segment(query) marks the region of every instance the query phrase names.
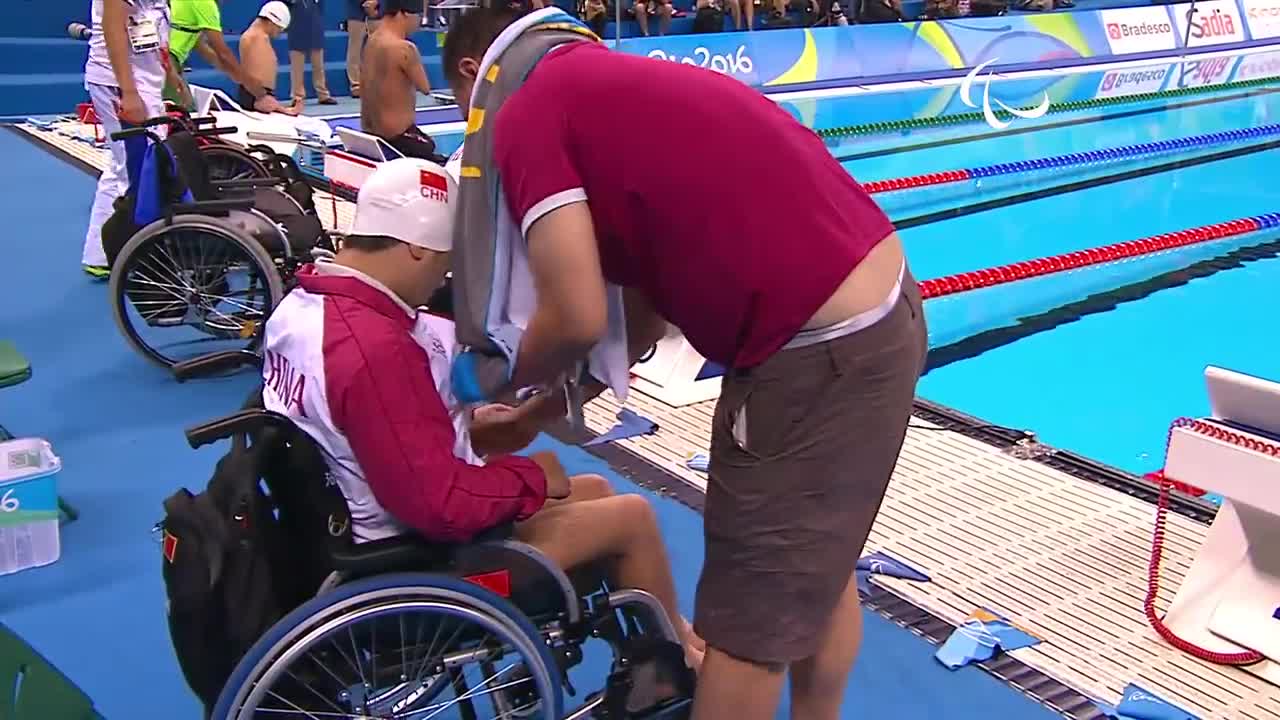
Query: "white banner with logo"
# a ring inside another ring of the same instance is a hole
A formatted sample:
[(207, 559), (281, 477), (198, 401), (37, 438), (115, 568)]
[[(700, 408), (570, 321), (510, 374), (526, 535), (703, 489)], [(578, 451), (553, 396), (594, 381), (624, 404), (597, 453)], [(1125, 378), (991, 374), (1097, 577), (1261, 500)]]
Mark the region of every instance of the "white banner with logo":
[(1276, 38), (1280, 36), (1280, 0), (1242, 0), (1242, 2), (1251, 39), (1255, 40)]
[(1244, 25), (1235, 0), (1206, 0), (1202, 2), (1188, 3), (1172, 6), (1177, 34), (1180, 39), (1186, 38), (1186, 47), (1190, 48), (1241, 42), (1246, 39)]
[(1232, 81), (1239, 82), (1261, 79), (1280, 77), (1280, 50), (1242, 56), (1238, 64)]
[(1156, 7), (1135, 7), (1111, 9), (1104, 9), (1099, 12), (1112, 53), (1118, 55), (1171, 50), (1177, 48), (1177, 38), (1167, 10), (1163, 5)]
[(1165, 65), (1159, 66), (1111, 70), (1105, 73), (1096, 94), (1097, 98), (1111, 98), (1158, 92), (1163, 88), (1172, 66)]
[(1223, 84), (1229, 80), (1239, 58), (1235, 57), (1213, 57), (1196, 60), (1190, 60), (1174, 64), (1172, 70), (1173, 74), (1170, 82), (1169, 89), (1189, 87), (1200, 87)]

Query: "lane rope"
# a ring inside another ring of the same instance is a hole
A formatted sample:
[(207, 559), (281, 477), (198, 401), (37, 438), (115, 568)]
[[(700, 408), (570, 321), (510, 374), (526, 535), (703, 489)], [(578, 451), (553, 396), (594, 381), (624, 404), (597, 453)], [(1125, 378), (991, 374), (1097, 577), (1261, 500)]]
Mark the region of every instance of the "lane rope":
[[(1130, 95), (1069, 101), (1051, 105), (1047, 113), (1049, 115), (1125, 104), (1219, 92), (1227, 90), (1256, 87), (1277, 83), (1280, 78), (1259, 78), (1248, 80), (1212, 85), (1195, 86)], [(814, 130), (820, 137), (829, 138), (869, 135), (912, 129), (940, 127), (978, 122), (984, 119), (983, 112), (969, 112), (840, 126)], [(993, 109), (997, 117), (1004, 119), (1013, 117), (1011, 113)], [(1028, 106), (1020, 110), (1032, 110), (1035, 106)]]
[(978, 289), (1115, 261), (1250, 233), (1265, 229), (1280, 227), (1280, 212), (1273, 212), (1105, 246), (1024, 261), (921, 281), (918, 283), (922, 297), (928, 299), (952, 295)]
[(1028, 172), (1052, 168), (1059, 168), (1140, 157), (1171, 152), (1190, 150), (1258, 139), (1280, 135), (1280, 123), (1218, 132), (1091, 151), (1085, 151), (1021, 161), (939, 172), (862, 183), (863, 188), (869, 193), (874, 194), (948, 184), (969, 180)]

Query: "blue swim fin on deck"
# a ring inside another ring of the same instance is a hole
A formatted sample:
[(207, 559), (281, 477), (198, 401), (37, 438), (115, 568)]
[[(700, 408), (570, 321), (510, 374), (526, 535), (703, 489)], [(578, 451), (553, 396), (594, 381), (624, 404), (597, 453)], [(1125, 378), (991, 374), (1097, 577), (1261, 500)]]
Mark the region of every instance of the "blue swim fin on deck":
[(920, 582), (930, 582), (929, 576), (899, 560), (880, 551), (876, 551), (859, 559), (855, 567), (855, 572), (860, 593), (870, 593), (870, 575), (877, 574)]
[(586, 447), (605, 444), (638, 436), (654, 434), (658, 429), (658, 424), (632, 411), (624, 408), (616, 415), (618, 423), (605, 433), (583, 444)]
[(1197, 716), (1179, 708), (1135, 684), (1130, 683), (1125, 689), (1120, 703), (1114, 707), (1098, 702), (1098, 707), (1109, 717), (1119, 720), (1200, 720)]
[(950, 669), (954, 670), (972, 663), (979, 663), (992, 658), (999, 651), (1007, 652), (1039, 644), (1041, 640), (1018, 627), (1008, 620), (985, 610), (975, 610), (960, 627), (956, 628), (935, 654), (935, 659)]

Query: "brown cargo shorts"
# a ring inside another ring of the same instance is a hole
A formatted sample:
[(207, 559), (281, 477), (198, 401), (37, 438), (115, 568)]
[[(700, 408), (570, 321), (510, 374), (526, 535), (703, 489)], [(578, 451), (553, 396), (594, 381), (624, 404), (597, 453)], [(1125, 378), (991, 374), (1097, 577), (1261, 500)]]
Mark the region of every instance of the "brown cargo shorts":
[(730, 370), (725, 376), (713, 419), (709, 476), (704, 514), (705, 561), (696, 596), (695, 629), (714, 649), (759, 664), (788, 664), (815, 654), (837, 603), (849, 582), (880, 506), (903, 443), (927, 349), (927, 332), (918, 288), (909, 271), (904, 274), (901, 296), (890, 313), (872, 326), (823, 343), (781, 351), (751, 370)]

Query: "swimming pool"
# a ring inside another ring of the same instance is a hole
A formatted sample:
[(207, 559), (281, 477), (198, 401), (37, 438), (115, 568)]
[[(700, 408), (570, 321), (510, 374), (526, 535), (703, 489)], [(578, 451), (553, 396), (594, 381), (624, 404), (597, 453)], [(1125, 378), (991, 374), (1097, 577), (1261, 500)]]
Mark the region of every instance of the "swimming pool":
[[(1270, 230), (931, 300), (925, 306), (931, 325), (931, 368), (919, 387), (921, 396), (1000, 425), (1034, 431), (1041, 441), (1138, 474), (1161, 468), (1168, 425), (1177, 416), (1208, 414), (1202, 375), (1205, 364), (1216, 364), (1267, 377), (1280, 377), (1280, 355), (1273, 350), (1275, 285), (1280, 282), (1280, 262), (1272, 245), (1280, 231)], [(899, 225), (916, 276), (921, 280), (1148, 237), (1280, 210), (1280, 186), (1273, 179), (1280, 151), (1275, 135), (1240, 140), (1250, 134), (1238, 131), (1233, 142), (972, 180), (919, 190), (879, 193), (876, 198)], [(1016, 106), (1035, 105), (1042, 90), (1052, 98), (1139, 96), (1141, 101), (1100, 103), (994, 129), (981, 120), (953, 126), (909, 128), (828, 140), (832, 151), (855, 177), (865, 182), (1141, 144), (1264, 127), (1280, 122), (1280, 80), (1258, 80), (1252, 68), (1275, 59), (1256, 56), (1184, 65), (1165, 63), (1125, 70), (992, 83), (991, 95)], [(971, 112), (952, 87), (786, 103), (793, 113), (820, 129), (943, 112)], [(1139, 94), (1205, 85), (1194, 90), (1152, 98)]]

